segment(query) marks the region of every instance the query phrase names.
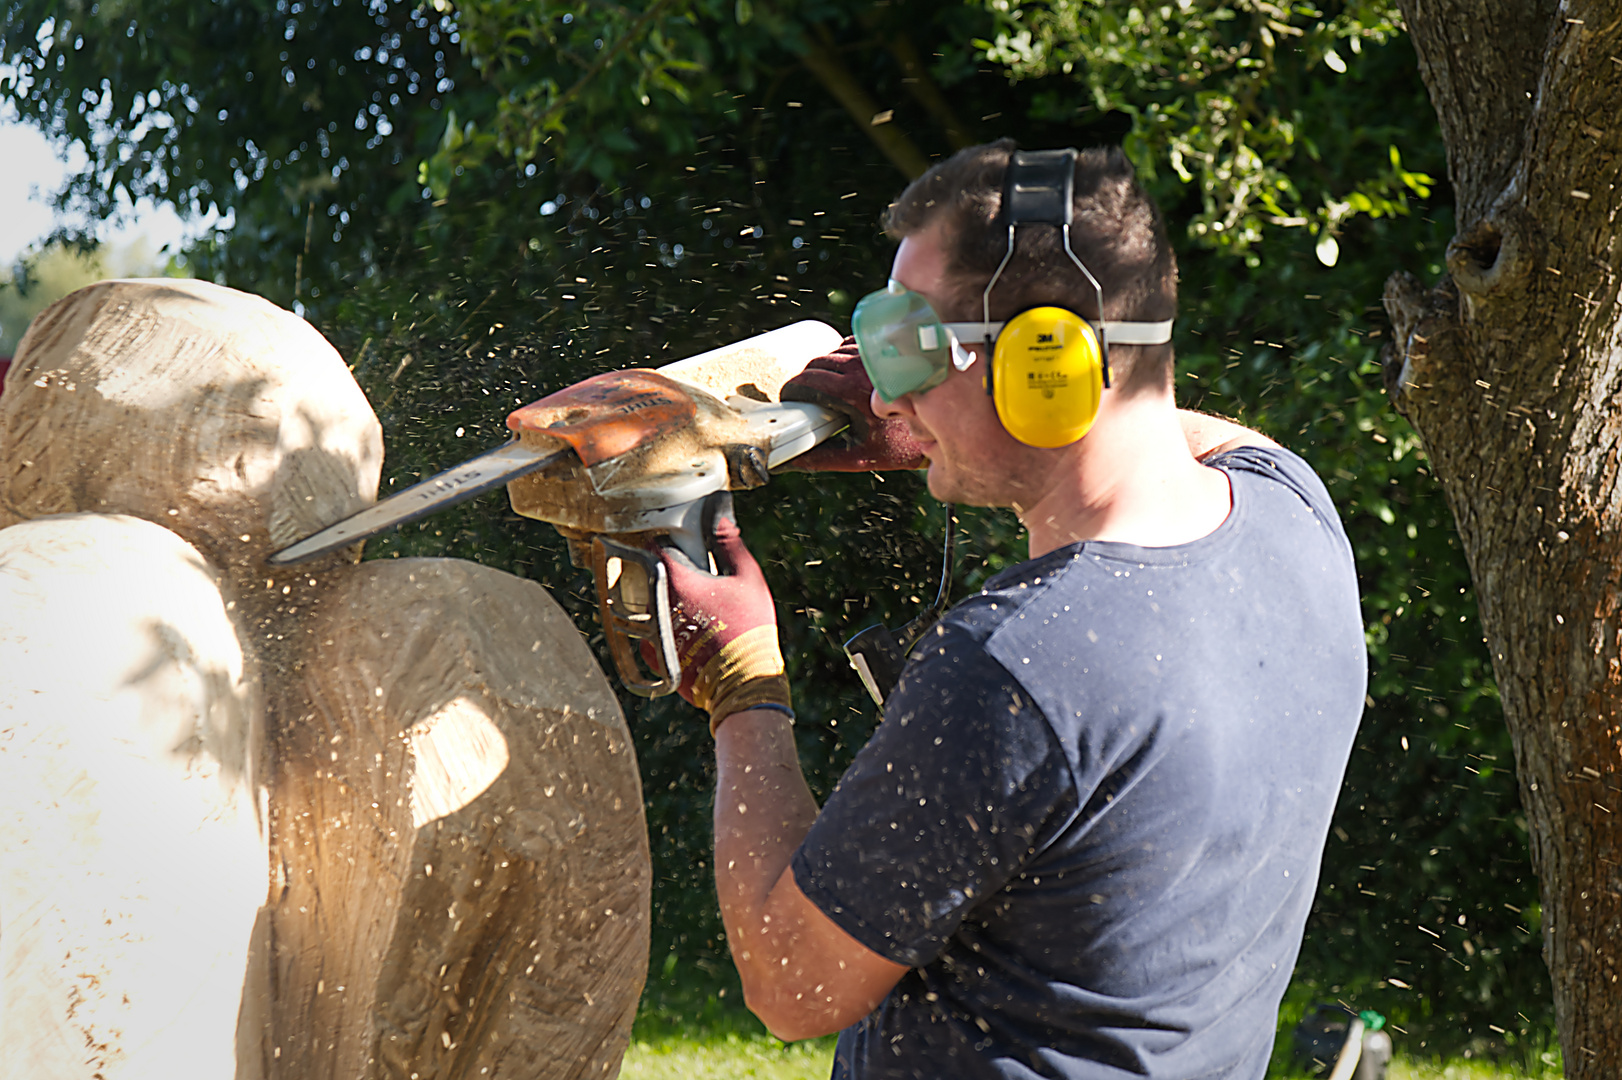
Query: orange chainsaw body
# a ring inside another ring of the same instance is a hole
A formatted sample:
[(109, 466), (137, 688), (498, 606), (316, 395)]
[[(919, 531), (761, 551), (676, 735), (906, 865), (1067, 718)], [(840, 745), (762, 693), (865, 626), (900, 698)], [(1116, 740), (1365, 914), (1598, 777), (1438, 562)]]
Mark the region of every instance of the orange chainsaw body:
[(619, 456), (649, 442), (666, 438), (692, 423), (698, 412), (689, 389), (655, 371), (632, 369), (599, 374), (516, 410), (507, 417), (506, 426), (522, 438), (527, 434), (561, 440), (573, 448), (580, 462), (588, 467)]

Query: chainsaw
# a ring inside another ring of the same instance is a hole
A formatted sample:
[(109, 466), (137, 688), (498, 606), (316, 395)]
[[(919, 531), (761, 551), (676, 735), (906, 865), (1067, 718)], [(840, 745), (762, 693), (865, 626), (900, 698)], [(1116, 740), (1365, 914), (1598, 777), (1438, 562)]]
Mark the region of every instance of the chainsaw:
[[(655, 697), (673, 692), (679, 679), (666, 568), (651, 544), (669, 542), (702, 567), (711, 563), (701, 525), (703, 502), (718, 492), (750, 489), (767, 484), (771, 470), (846, 428), (845, 418), (812, 404), (780, 401), (781, 386), (813, 359), (837, 349), (842, 336), (826, 323), (803, 321), (659, 368), (619, 370), (594, 376), (511, 412), (506, 421), (511, 441), (426, 479), (269, 556), (272, 566), (294, 565), (351, 545), (391, 528), (449, 508), (505, 483), (515, 513), (553, 524), (567, 541), (572, 564), (592, 571), (605, 639), (625, 687), (640, 696)], [(662, 672), (645, 662), (643, 644), (662, 662)]]

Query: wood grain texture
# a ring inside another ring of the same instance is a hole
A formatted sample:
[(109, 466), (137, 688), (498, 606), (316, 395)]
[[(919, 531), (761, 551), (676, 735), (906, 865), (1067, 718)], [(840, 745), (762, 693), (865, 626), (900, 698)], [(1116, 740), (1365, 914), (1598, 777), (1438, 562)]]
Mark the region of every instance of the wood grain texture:
[(0, 1077), (46, 1080), (141, 1077), (360, 1078), (610, 1077), (616, 1075), (647, 965), (650, 870), (637, 766), (615, 697), (569, 618), (539, 586), (472, 564), (432, 559), (356, 565), (341, 553), (307, 566), (269, 572), (264, 554), (373, 500), (380, 457), (377, 420), (335, 351), (305, 322), (259, 299), (203, 282), (101, 282), (45, 311), (26, 334), (0, 404)]
[(264, 555), (374, 501), (382, 456), (380, 425), (339, 355), (312, 326), (261, 298), (198, 280), (158, 279), (101, 282), (73, 293), (36, 317), (19, 345), (0, 406), (0, 526), (49, 514), (79, 511), (124, 513), (154, 521), (180, 534), (230, 574), (254, 576)]
[(263, 1050), (269, 1075), (289, 1077), (579, 1078), (616, 1075), (647, 967), (651, 875), (638, 771), (614, 693), (569, 619), (541, 587), (472, 563), (410, 558), (334, 569), (297, 636), (298, 666), (272, 692), (279, 750), (273, 789), (273, 855), (280, 884), (271, 919), (279, 1009)]
[(260, 1073), (236, 1068), (235, 1032), (243, 999), (263, 1000), (269, 985), (248, 976), (253, 928), (267, 889), (266, 847), (259, 810), (263, 705), (258, 674), (239, 642), (215, 573), (196, 550), (168, 530), (130, 517), (79, 514), (46, 518), (0, 530), (0, 1076), (46, 1080), (163, 1080), (187, 1076), (258, 1080)]

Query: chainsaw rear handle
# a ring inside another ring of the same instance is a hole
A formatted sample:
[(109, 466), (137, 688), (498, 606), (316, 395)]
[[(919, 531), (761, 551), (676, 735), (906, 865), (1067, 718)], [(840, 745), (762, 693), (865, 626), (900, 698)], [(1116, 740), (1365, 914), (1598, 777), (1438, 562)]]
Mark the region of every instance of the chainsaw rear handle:
[[(587, 538), (602, 624), (611, 655), (624, 685), (633, 693), (648, 698), (666, 696), (676, 690), (682, 675), (675, 641), (669, 574), (660, 552), (664, 549), (678, 550), (696, 568), (712, 567), (716, 513), (730, 496), (720, 490), (681, 507), (671, 526), (654, 532), (622, 534), (622, 540), (595, 533)], [(649, 659), (657, 659), (664, 671), (651, 667)]]
[[(599, 534), (591, 538), (591, 564), (599, 605), (599, 613), (609, 650), (624, 686), (636, 695), (650, 698), (668, 695), (676, 689), (680, 674), (672, 622), (668, 572), (657, 552), (620, 542)], [(664, 667), (664, 674), (656, 671), (643, 660), (640, 643), (648, 642)]]

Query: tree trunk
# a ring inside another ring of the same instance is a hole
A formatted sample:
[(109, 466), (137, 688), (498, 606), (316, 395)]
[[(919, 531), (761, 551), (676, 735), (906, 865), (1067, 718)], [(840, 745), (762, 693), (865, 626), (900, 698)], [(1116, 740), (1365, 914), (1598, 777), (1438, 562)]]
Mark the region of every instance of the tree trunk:
[(298, 568), (269, 569), (265, 554), (373, 500), (381, 461), (377, 420), (337, 354), (307, 323), (257, 298), (198, 281), (102, 282), (60, 301), (30, 326), (0, 399), (0, 1016), (0, 1073), (46, 1080), (163, 1076), (455, 1080), (611, 1078), (617, 1071), (646, 971), (652, 878), (638, 773), (616, 696), (567, 616), (539, 586), (474, 564), (430, 558), (355, 565), (352, 550)]
[(1446, 143), (1459, 216), (1444, 278), (1429, 290), (1406, 272), (1391, 276), (1384, 301), (1395, 331), (1385, 356), (1387, 389), (1419, 434), (1452, 508), (1480, 599), (1481, 617), (1514, 745), (1542, 896), (1542, 928), (1568, 1076), (1592, 1080), (1622, 1077), (1622, 759), (1622, 312), (1617, 271), (1622, 151), (1622, 12), (1606, 0), (1403, 0), (1403, 8)]

